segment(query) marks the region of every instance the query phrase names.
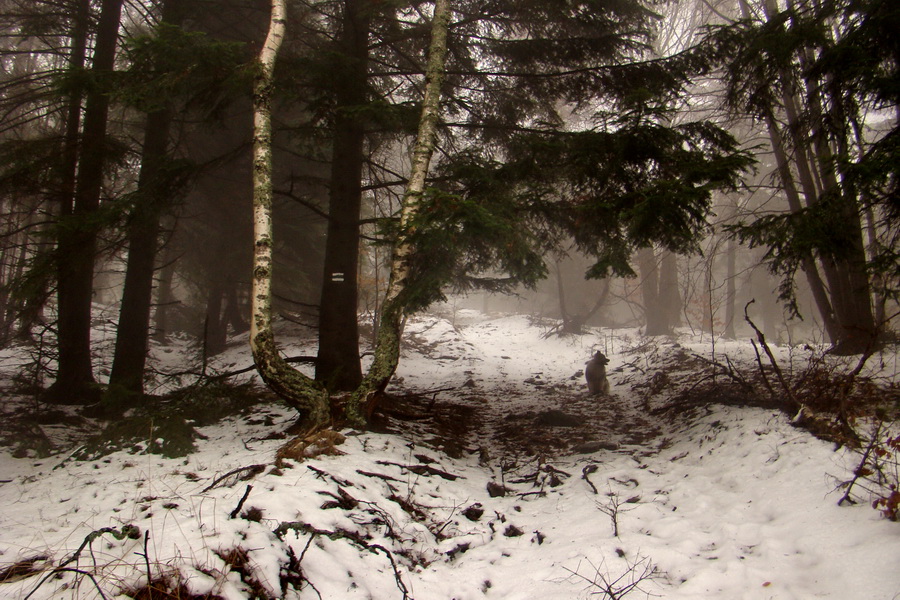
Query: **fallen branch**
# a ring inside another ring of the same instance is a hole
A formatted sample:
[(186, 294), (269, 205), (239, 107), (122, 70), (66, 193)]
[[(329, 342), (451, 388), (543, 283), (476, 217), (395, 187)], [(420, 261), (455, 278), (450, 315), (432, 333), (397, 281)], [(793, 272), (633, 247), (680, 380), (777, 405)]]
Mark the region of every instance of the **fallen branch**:
[[(284, 535), (289, 531), (308, 534), (313, 537), (321, 535), (332, 540), (344, 539), (372, 553), (379, 551), (385, 554), (391, 565), (397, 587), (401, 591), (403, 600), (413, 600), (409, 595), (408, 589), (403, 581), (393, 555), (389, 550), (379, 544), (371, 544), (363, 539), (361, 535), (354, 532), (339, 529), (334, 531), (319, 529), (307, 523), (301, 522), (282, 522), (273, 532), (280, 540), (284, 541)], [(308, 548), (310, 542), (308, 542), (306, 548)], [(301, 557), (306, 550), (305, 548)]]
[[(62, 562), (41, 579), (41, 580), (23, 600), (27, 600), (32, 597), (37, 590), (47, 581), (56, 574), (62, 572), (75, 572), (87, 575), (91, 578), (95, 585), (98, 585), (95, 579), (88, 573), (75, 569), (65, 568), (70, 564), (79, 558), (83, 550), (87, 547), (97, 538), (108, 533), (118, 540), (129, 539), (138, 539), (140, 536), (140, 530), (137, 526), (131, 525), (125, 525), (120, 530), (110, 527), (101, 528), (90, 533), (86, 536), (80, 546), (75, 550), (71, 556)], [(101, 591), (101, 596), (105, 597)]]
[(590, 487), (594, 494), (597, 495), (598, 491), (596, 487), (587, 475), (594, 473), (598, 470), (598, 466), (595, 464), (589, 464), (584, 467), (582, 471), (582, 479), (584, 479)]
[(230, 518), (232, 519), (236, 518), (248, 497), (250, 493), (254, 486), (248, 484), (243, 495), (234, 509), (230, 514)]
[(444, 479), (451, 481), (461, 478), (461, 476), (455, 475), (428, 465), (404, 465), (399, 463), (388, 461), (377, 461), (377, 464), (389, 466), (396, 466), (419, 475), (436, 475)]
[(348, 487), (354, 487), (353, 482), (334, 475), (311, 465), (307, 465), (307, 468), (315, 473), (318, 478), (323, 480), (326, 478), (330, 479), (339, 486)]
[[(744, 307), (745, 320), (756, 333), (760, 345), (766, 354), (783, 390), (792, 404), (792, 410), (797, 412), (792, 422), (798, 422), (808, 410), (806, 406), (801, 402), (797, 398), (788, 384), (771, 350), (768, 345), (764, 334), (749, 317), (748, 310), (750, 304), (754, 303), (756, 299), (751, 299)], [(765, 381), (765, 377), (760, 361), (760, 370)], [(767, 386), (771, 391), (771, 387), (766, 379)], [(759, 356), (757, 351), (757, 358), (759, 363)]]
[(378, 478), (383, 480), (387, 482), (393, 481), (399, 483), (404, 483), (403, 481), (397, 478), (384, 474), (360, 470), (356, 470), (357, 473), (364, 476), (372, 478)]
[(266, 464), (256, 464), (234, 469), (217, 478), (209, 485), (200, 492), (202, 494), (206, 493), (219, 486), (222, 482), (227, 480), (232, 477), (236, 477), (234, 483), (241, 480), (247, 480), (259, 474), (266, 468)]

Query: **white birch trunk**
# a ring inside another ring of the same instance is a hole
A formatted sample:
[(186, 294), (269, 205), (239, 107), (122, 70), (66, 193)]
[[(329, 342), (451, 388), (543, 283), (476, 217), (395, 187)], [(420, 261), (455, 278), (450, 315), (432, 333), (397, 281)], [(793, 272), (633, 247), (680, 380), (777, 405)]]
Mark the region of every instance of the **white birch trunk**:
[(312, 429), (326, 425), (329, 418), (329, 401), (327, 393), (312, 380), (291, 367), (279, 354), (275, 342), (271, 320), (271, 292), (273, 261), (272, 193), (272, 139), (271, 102), (275, 62), (285, 34), (286, 22), (286, 0), (273, 0), (268, 34), (259, 56), (253, 94), (253, 195), (254, 253), (251, 304), (252, 315), (250, 334), (250, 346), (260, 376), (271, 389), (289, 404), (305, 413)]
[(441, 86), (443, 82), (447, 51), (447, 39), (451, 14), (450, 0), (435, 0), (422, 112), (412, 158), (411, 172), (402, 202), (400, 220), (400, 233), (392, 257), (390, 276), (377, 337), (374, 360), (360, 387), (352, 394), (347, 407), (347, 416), (354, 425), (363, 425), (366, 420), (365, 412), (370, 413), (373, 407), (373, 394), (383, 391), (398, 365), (401, 323), (405, 314), (403, 295), (407, 287), (409, 272), (407, 261), (414, 249), (406, 239), (419, 209), (431, 160), (436, 142), (437, 128), (440, 118)]

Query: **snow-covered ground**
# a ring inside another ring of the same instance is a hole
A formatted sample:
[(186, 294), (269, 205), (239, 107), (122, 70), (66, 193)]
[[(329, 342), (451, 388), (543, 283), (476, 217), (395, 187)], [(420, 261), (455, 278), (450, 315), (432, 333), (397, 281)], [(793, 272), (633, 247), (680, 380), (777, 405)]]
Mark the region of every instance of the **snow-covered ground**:
[[(464, 311), (442, 318), (427, 316), (410, 321), (394, 392), (405, 394), (403, 403), (385, 409), (381, 433), (347, 433), (338, 455), (324, 455), (275, 467), (274, 458), (284, 439), (264, 439), (292, 423), (292, 412), (273, 405), (203, 428), (197, 451), (181, 459), (121, 450), (93, 462), (66, 460), (66, 453), (40, 459), (0, 455), (0, 569), (31, 558), (46, 571), (0, 584), (0, 599), (122, 598), (160, 576), (183, 585), (179, 595), (143, 597), (383, 599), (414, 598), (418, 600), (619, 598), (892, 600), (900, 597), (900, 525), (886, 520), (866, 503), (838, 508), (838, 482), (848, 479), (857, 459), (791, 425), (783, 414), (769, 409), (703, 403), (668, 411), (664, 394), (649, 395), (648, 389), (674, 380), (652, 376), (674, 355), (696, 352), (710, 357), (710, 345), (686, 338), (677, 343), (641, 339), (636, 332), (595, 331), (583, 336), (542, 338), (547, 329), (522, 316), (491, 317)], [(610, 355), (611, 398), (588, 397), (580, 370), (595, 349)], [(247, 365), (246, 351), (239, 345), (220, 361)], [(745, 342), (716, 348), (737, 356), (749, 351)], [(108, 527), (116, 530), (98, 535), (69, 562), (90, 533)], [(545, 419), (553, 413), (571, 419), (562, 423)], [(308, 348), (292, 347), (287, 354), (308, 354)], [(131, 524), (133, 536), (115, 537)]]

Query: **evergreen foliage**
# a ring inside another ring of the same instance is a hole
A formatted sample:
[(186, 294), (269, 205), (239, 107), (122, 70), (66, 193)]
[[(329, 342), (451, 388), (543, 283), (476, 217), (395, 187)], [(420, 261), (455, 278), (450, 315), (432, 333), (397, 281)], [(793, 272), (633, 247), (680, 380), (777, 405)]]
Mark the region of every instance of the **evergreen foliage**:
[(240, 95), (245, 95), (253, 74), (247, 63), (245, 44), (218, 40), (203, 32), (187, 31), (179, 26), (163, 22), (156, 26), (151, 33), (130, 38), (123, 54), (129, 67), (116, 75), (113, 92), (122, 102), (148, 113), (182, 103), (210, 117), (220, 114), (223, 107)]
[(829, 0), (818, 3), (803, 3), (770, 15), (765, 21), (746, 20), (711, 30), (708, 39), (715, 61), (723, 67), (729, 107), (747, 113), (762, 122), (778, 120), (786, 97), (797, 97), (802, 109), (789, 124), (803, 141), (788, 146), (798, 157), (806, 151), (825, 178), (834, 173), (834, 185), (825, 181), (815, 197), (806, 194), (806, 204), (788, 214), (771, 215), (731, 228), (745, 242), (765, 248), (772, 270), (786, 275), (782, 294), (790, 300), (793, 274), (802, 266), (803, 257), (813, 255), (829, 260), (849, 260), (854, 247), (846, 215), (859, 217), (869, 210), (878, 234), (877, 245), (869, 244), (867, 259), (869, 273), (881, 278), (880, 292), (895, 293), (900, 276), (896, 233), (898, 223), (898, 134), (897, 109), (900, 96), (900, 49), (895, 35), (888, 33), (900, 25), (900, 6), (888, 0)]

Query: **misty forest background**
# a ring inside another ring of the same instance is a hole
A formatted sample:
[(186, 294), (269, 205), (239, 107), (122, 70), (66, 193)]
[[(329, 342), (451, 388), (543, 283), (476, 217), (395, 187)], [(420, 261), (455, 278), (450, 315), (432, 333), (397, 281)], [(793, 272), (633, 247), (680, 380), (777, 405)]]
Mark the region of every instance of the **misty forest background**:
[[(1, 0), (0, 5), (0, 345), (30, 347), (33, 359), (18, 382), (42, 404), (82, 405), (93, 416), (113, 418), (148, 401), (164, 374), (147, 360), (149, 345), (187, 337), (195, 342), (197, 362), (181, 372), (204, 376), (208, 360), (225, 349), (230, 337), (250, 330), (254, 277), (272, 282), (270, 315), (299, 325), (318, 338), (318, 355), (291, 359), (315, 364), (315, 381), (281, 366), (263, 379), (317, 428), (331, 417), (364, 424), (396, 366), (396, 356), (376, 351), (375, 375), (363, 373), (360, 355), (390, 341), (405, 316), (445, 301), (489, 311), (516, 311), (559, 320), (556, 334), (579, 332), (584, 326), (643, 326), (645, 335), (668, 335), (679, 326), (718, 337), (756, 336), (751, 323), (772, 343), (825, 343), (836, 354), (868, 354), (894, 341), (898, 291), (900, 5), (893, 0), (584, 0), (449, 1), (445, 57), (428, 63), (438, 3), (397, 0), (289, 0), (284, 7), (286, 32), (271, 77), (260, 61), (274, 6), (267, 0)], [(410, 186), (429, 63), (440, 95), (430, 167), (422, 191)], [(271, 174), (253, 162), (254, 112), (264, 99), (271, 110)], [(254, 176), (270, 175), (273, 235), (254, 239)], [(91, 331), (99, 319), (118, 323), (111, 369), (100, 369)], [(274, 251), (271, 266), (252, 262), (262, 246)], [(403, 279), (403, 292), (384, 300), (392, 276)]]

